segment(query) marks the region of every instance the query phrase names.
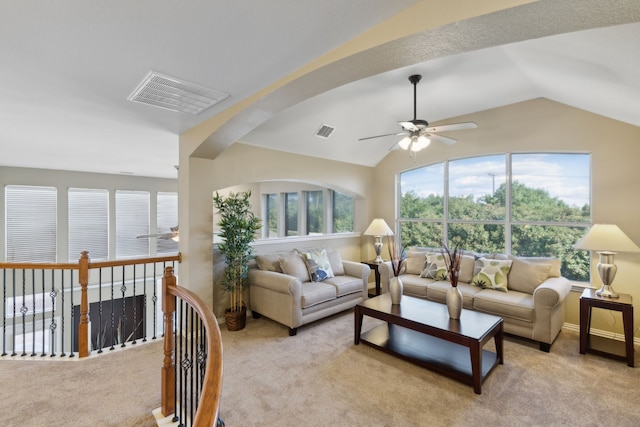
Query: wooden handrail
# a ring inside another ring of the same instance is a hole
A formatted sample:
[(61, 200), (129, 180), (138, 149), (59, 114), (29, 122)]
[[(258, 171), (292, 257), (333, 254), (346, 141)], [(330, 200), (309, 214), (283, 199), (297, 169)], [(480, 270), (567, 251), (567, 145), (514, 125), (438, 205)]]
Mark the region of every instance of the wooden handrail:
[(199, 296), (185, 288), (177, 286), (172, 267), (166, 267), (163, 279), (163, 307), (165, 327), (164, 342), (164, 362), (162, 370), (162, 386), (161, 411), (164, 416), (168, 416), (175, 411), (175, 368), (174, 337), (172, 332), (174, 327), (173, 321), (176, 306), (174, 298), (180, 298), (196, 311), (200, 317), (205, 328), (207, 347), (207, 357), (203, 382), (197, 413), (193, 422), (192, 426), (212, 426), (218, 420), (218, 409), (222, 386), (222, 377), (223, 367), (221, 334), (216, 318), (211, 310)]

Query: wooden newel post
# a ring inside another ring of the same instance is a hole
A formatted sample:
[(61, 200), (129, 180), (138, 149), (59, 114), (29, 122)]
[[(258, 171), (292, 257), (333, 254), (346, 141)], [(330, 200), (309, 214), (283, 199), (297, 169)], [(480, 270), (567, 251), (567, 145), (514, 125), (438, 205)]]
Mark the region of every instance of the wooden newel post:
[(79, 358), (88, 357), (90, 354), (89, 339), (89, 307), (87, 290), (89, 275), (89, 264), (90, 260), (88, 255), (88, 251), (82, 251), (79, 261), (79, 283), (81, 287), (80, 318), (77, 338)]
[(176, 287), (176, 278), (173, 274), (173, 267), (166, 267), (164, 276), (162, 280), (162, 308), (164, 319), (164, 358), (162, 370), (161, 389), (161, 412), (165, 417), (175, 412), (175, 376), (174, 329), (173, 320), (175, 315), (176, 303), (176, 297), (169, 292), (170, 287)]

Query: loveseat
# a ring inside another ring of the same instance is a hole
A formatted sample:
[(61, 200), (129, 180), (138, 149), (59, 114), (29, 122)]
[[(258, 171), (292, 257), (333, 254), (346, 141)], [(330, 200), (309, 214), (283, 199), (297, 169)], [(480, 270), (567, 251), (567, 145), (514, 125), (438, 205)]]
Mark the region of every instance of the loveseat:
[(357, 262), (342, 260), (338, 251), (323, 249), (306, 249), (280, 253), (259, 254), (250, 262), (248, 275), (250, 308), (255, 319), (263, 315), (288, 327), (290, 336), (296, 335), (298, 327), (311, 322), (353, 307), (367, 298), (370, 269), (368, 265)]
[[(562, 328), (564, 321), (564, 303), (572, 287), (569, 280), (561, 276), (559, 259), (548, 257), (519, 257), (502, 254), (479, 254), (463, 251), (458, 286), (463, 296), (463, 308), (492, 314), (504, 318), (504, 332), (539, 342), (540, 349), (547, 352)], [(408, 250), (404, 268), (399, 277), (403, 284), (403, 294), (435, 301), (445, 304), (447, 291), (451, 286), (446, 274), (443, 255), (438, 248), (419, 248), (415, 247)], [(382, 291), (387, 291), (391, 272), (390, 262), (379, 266)]]

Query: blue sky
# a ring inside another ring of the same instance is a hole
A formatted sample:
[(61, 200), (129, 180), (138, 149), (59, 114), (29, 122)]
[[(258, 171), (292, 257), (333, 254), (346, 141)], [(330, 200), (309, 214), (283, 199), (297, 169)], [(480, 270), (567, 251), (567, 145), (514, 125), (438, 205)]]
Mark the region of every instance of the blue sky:
[[(569, 205), (579, 207), (589, 203), (590, 185), (590, 156), (586, 154), (556, 154), (512, 154), (512, 172), (514, 179), (532, 188), (544, 189), (553, 197), (559, 198)], [(457, 196), (466, 195), (473, 195), (475, 199), (491, 192), (505, 182), (506, 176), (505, 155), (496, 155), (456, 160), (449, 162), (450, 187), (451, 195)], [(444, 190), (444, 164), (435, 165), (406, 172), (401, 175), (403, 192), (413, 190), (420, 196), (435, 194), (442, 195)]]

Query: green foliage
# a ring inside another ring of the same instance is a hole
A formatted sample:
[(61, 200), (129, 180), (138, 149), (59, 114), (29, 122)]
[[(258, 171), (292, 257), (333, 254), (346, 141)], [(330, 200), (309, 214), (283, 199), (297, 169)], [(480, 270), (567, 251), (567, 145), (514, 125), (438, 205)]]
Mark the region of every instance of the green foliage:
[(248, 268), (248, 263), (252, 256), (253, 248), (249, 245), (256, 239), (256, 233), (261, 229), (261, 220), (253, 214), (249, 200), (251, 192), (247, 191), (240, 193), (231, 193), (226, 197), (220, 196), (217, 191), (213, 199), (214, 205), (220, 216), (219, 224), (221, 231), (220, 236), (222, 240), (218, 247), (225, 257), (226, 266), (223, 282), (224, 287), (230, 294), (230, 311), (240, 311), (243, 305), (243, 291), (247, 284)]
[[(505, 226), (507, 192), (506, 185), (502, 183), (493, 194), (488, 194), (474, 201), (472, 196), (450, 197), (448, 206), (449, 218), (447, 234), (449, 238), (448, 244), (481, 253), (504, 252), (506, 243)], [(523, 256), (554, 256), (562, 259), (562, 274), (573, 281), (589, 281), (590, 260), (588, 252), (575, 250), (571, 248), (585, 232), (585, 227), (579, 226), (521, 225), (514, 223), (511, 227), (511, 246), (513, 254)], [(401, 216), (403, 220), (401, 224), (401, 240), (405, 247), (415, 246), (439, 247), (443, 239), (444, 209), (444, 197), (432, 195), (421, 197), (411, 190), (403, 195), (401, 202)], [(581, 207), (571, 207), (561, 200), (550, 196), (546, 190), (530, 188), (516, 181), (511, 184), (512, 217), (514, 221), (541, 222), (589, 223), (590, 207), (586, 205)], [(500, 223), (488, 223), (484, 221), (500, 221)]]

